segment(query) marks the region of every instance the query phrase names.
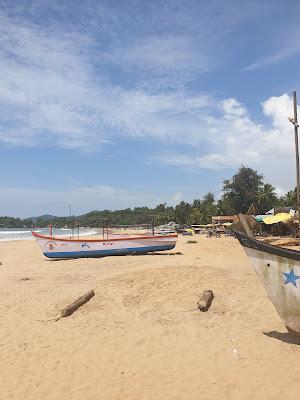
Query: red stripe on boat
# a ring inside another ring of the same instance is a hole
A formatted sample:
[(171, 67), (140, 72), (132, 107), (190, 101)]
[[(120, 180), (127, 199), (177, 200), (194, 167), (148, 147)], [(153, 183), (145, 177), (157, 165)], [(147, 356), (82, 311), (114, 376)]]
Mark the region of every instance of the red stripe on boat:
[(178, 238), (178, 234), (167, 235), (147, 236), (137, 236), (133, 237), (117, 238), (96, 239), (83, 239), (85, 238), (78, 239), (58, 238), (39, 234), (39, 233), (32, 231), (32, 235), (35, 237), (49, 240), (73, 242), (98, 242), (119, 241), (124, 241), (139, 239), (152, 239), (173, 238)]

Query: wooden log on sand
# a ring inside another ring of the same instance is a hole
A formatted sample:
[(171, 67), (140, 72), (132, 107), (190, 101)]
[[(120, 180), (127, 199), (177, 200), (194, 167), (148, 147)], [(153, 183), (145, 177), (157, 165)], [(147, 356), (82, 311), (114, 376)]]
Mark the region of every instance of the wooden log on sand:
[(202, 297), (200, 299), (197, 303), (199, 310), (204, 312), (208, 310), (211, 304), (214, 297), (213, 292), (210, 290), (205, 290), (203, 293)]
[(69, 316), (81, 306), (86, 303), (95, 295), (94, 290), (91, 290), (84, 295), (80, 297), (75, 301), (66, 307), (61, 311), (61, 316), (60, 318)]

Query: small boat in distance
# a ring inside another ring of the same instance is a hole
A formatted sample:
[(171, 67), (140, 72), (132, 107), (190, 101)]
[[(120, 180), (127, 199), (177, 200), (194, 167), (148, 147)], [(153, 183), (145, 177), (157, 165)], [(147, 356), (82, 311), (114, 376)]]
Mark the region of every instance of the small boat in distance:
[(35, 238), (41, 250), (46, 257), (51, 258), (74, 258), (99, 257), (115, 255), (144, 254), (151, 252), (171, 250), (175, 247), (178, 236), (177, 234), (165, 235), (141, 236), (142, 235), (130, 236), (123, 236), (109, 237), (101, 239), (80, 239), (56, 237), (43, 235), (33, 231), (32, 234)]
[(300, 252), (295, 250), (288, 249), (275, 246), (256, 239), (244, 233), (238, 231), (234, 231), (235, 236), (243, 247), (270, 299), (282, 320), (288, 331), (295, 335), (300, 336)]

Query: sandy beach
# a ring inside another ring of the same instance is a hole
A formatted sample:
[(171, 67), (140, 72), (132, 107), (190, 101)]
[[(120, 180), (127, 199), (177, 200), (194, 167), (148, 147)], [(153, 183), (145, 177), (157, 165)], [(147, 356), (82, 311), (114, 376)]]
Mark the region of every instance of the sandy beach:
[[(242, 248), (234, 238), (209, 239), (195, 236), (197, 243), (187, 244), (188, 238), (182, 236), (173, 252), (183, 252), (182, 256), (166, 254), (55, 261), (46, 259), (33, 241), (0, 242), (1, 303), (0, 356), (0, 398), (19, 400), (63, 400), (139, 400), (272, 399), (298, 399), (300, 390), (300, 340), (289, 335), (261, 286)], [(59, 311), (90, 289), (95, 289), (95, 296), (71, 316), (57, 321), (47, 321), (59, 316)], [(212, 289), (215, 297), (210, 310), (204, 314), (195, 309), (200, 296), (204, 289)]]

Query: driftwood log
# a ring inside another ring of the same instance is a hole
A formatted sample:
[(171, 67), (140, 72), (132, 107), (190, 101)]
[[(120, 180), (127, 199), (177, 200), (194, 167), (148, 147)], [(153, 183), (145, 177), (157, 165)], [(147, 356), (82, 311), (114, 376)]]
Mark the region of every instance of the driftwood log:
[(86, 303), (95, 295), (94, 290), (92, 290), (88, 292), (66, 307), (61, 311), (61, 318), (69, 316), (81, 306)]
[(208, 310), (211, 304), (214, 297), (213, 292), (210, 290), (205, 290), (203, 293), (202, 297), (200, 299), (197, 303), (199, 310), (204, 312)]

